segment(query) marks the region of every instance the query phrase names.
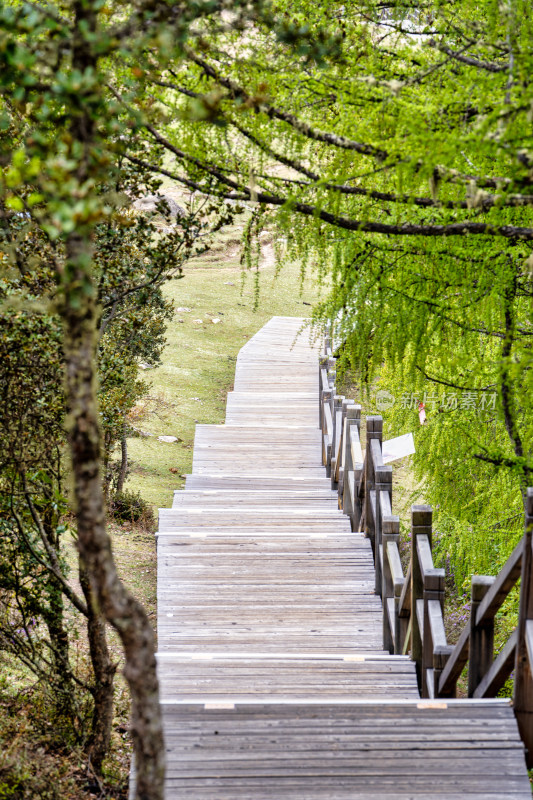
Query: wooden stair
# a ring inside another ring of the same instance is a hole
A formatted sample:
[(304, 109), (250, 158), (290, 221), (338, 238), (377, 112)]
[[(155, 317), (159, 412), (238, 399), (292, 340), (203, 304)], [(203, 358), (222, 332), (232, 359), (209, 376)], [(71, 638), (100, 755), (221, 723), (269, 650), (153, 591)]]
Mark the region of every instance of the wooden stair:
[(381, 601), (374, 593), (373, 559), (369, 540), (351, 529), (322, 466), (318, 410), (318, 355), (299, 319), (275, 317), (242, 348), (237, 361), (234, 391), (228, 395), (226, 425), (197, 426), (192, 475), (187, 477), (185, 490), (176, 492), (172, 508), (161, 510), (158, 538), (158, 661), (167, 751), (166, 800), (319, 800), (465, 798), (530, 798), (523, 748), (508, 701), (420, 701), (414, 664), (405, 656), (393, 656), (383, 650)]

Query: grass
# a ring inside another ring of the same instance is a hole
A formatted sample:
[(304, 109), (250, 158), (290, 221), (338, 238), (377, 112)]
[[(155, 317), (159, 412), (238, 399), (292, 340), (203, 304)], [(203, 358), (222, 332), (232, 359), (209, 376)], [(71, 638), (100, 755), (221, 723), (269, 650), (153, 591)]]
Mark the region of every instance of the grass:
[[(274, 315), (308, 317), (311, 303), (316, 299), (316, 289), (309, 277), (301, 283), (298, 266), (286, 264), (278, 276), (272, 262), (260, 270), (259, 305), (255, 308), (254, 276), (246, 273), (243, 284), (238, 258), (234, 255), (236, 236), (227, 247), (227, 235), (210, 255), (208, 265), (205, 256), (190, 264), (183, 279), (173, 281), (166, 286), (166, 294), (175, 302), (176, 312), (168, 327), (167, 344), (160, 366), (143, 374), (151, 383), (149, 395), (135, 410), (134, 425), (148, 435), (129, 439), (130, 473), (124, 488), (139, 492), (154, 508), (171, 506), (174, 490), (185, 485), (182, 476), (191, 470), (195, 424), (224, 422), (226, 395), (232, 388), (236, 357), (241, 347)], [(162, 435), (176, 436), (179, 442), (172, 443), (160, 442), (157, 437)], [(191, 311), (178, 311), (182, 307)]]

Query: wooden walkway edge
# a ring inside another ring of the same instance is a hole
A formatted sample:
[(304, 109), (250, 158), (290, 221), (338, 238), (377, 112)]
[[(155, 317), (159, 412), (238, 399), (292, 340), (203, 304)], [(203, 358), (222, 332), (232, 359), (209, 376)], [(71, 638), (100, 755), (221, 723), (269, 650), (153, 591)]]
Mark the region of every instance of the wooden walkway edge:
[(176, 492), (172, 509), (161, 510), (158, 537), (158, 663), (167, 750), (166, 800), (362, 800), (407, 799), (531, 798), (523, 748), (508, 700), (428, 701), (419, 698), (414, 664), (408, 658), (383, 651), (381, 602), (376, 593), (371, 543), (363, 534), (352, 531), (322, 466), (322, 441), (318, 417), (318, 351), (300, 331), (303, 320), (275, 316), (242, 348), (237, 361), (234, 392), (229, 393), (225, 425), (197, 425), (192, 475), (187, 477), (185, 490)]

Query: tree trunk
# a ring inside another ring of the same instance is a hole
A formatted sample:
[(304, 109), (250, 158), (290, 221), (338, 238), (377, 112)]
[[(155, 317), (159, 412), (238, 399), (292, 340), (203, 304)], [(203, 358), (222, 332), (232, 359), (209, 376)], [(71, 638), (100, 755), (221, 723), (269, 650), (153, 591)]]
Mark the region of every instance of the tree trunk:
[(124, 421), (123, 431), (121, 439), (121, 462), (119, 474), (117, 482), (116, 492), (117, 494), (122, 493), (127, 472), (128, 464), (127, 439), (126, 435), (127, 425)]
[(87, 624), (88, 638), (95, 683), (93, 693), (94, 706), (92, 720), (91, 733), (86, 746), (86, 751), (94, 771), (97, 775), (101, 775), (103, 761), (107, 753), (110, 741), (114, 707), (114, 678), (117, 666), (111, 662), (106, 635), (106, 623), (97, 610), (97, 605), (89, 574), (80, 557), (79, 564), (79, 578), (88, 609)]
[(64, 624), (64, 611), (62, 587), (53, 576), (48, 576), (48, 609), (44, 616), (49, 635), (53, 654), (55, 674), (52, 676), (58, 711), (74, 720), (76, 719), (75, 693), (69, 655), (69, 640), (67, 631)]
[[(69, 638), (65, 625), (63, 588), (59, 580), (50, 573), (47, 577), (48, 597), (48, 607), (45, 618), (52, 648), (55, 671), (53, 678), (55, 684), (54, 688), (59, 712), (72, 719), (75, 727), (77, 719), (74, 681), (70, 663)], [(59, 554), (60, 550), (60, 543), (56, 532), (58, 520), (48, 506), (41, 520), (43, 534), (53, 550)], [(33, 506), (32, 513), (36, 513)]]
[[(93, 278), (93, 229), (99, 219), (89, 201), (77, 216), (75, 229), (65, 236), (66, 262), (58, 275), (60, 285), (59, 308), (64, 327), (63, 341), (65, 354), (67, 421), (74, 487), (79, 552), (94, 587), (97, 610), (118, 631), (124, 650), (126, 664), (123, 672), (128, 682), (132, 704), (132, 732), (137, 776), (135, 800), (163, 800), (164, 774), (164, 747), (156, 668), (154, 632), (141, 605), (124, 586), (118, 576), (106, 527), (104, 497), (101, 472), (101, 438), (97, 405), (95, 368), (97, 335), (96, 288)], [(74, 176), (79, 189), (79, 197), (85, 200), (95, 192), (92, 183), (108, 179), (108, 166), (102, 156), (96, 120), (102, 109), (86, 89), (70, 119), (71, 155), (76, 165)], [(98, 54), (92, 43), (98, 32), (97, 3), (75, 0), (72, 48), (72, 68), (89, 79), (98, 72)]]
[(69, 435), (74, 483), (79, 552), (94, 585), (99, 610), (119, 634), (124, 648), (126, 663), (124, 673), (129, 685), (132, 703), (132, 728), (137, 776), (135, 797), (139, 800), (162, 800), (164, 779), (164, 748), (156, 668), (154, 632), (142, 607), (124, 586), (118, 577), (112, 553), (111, 542), (106, 530), (104, 499), (100, 470), (100, 436), (94, 375), (96, 330), (95, 292), (87, 268), (92, 256), (89, 238), (73, 232), (67, 239), (67, 252), (69, 279), (64, 285), (64, 300), (61, 310), (64, 326), (64, 338)]

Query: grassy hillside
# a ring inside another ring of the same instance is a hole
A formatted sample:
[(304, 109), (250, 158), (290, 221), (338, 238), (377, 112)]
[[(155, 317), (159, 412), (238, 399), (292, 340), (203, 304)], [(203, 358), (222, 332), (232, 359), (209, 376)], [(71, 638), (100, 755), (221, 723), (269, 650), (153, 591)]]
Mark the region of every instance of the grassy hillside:
[[(208, 256), (193, 261), (186, 267), (185, 278), (168, 283), (165, 292), (175, 301), (175, 314), (169, 325), (162, 365), (142, 374), (151, 384), (149, 396), (137, 409), (135, 426), (147, 435), (129, 440), (130, 473), (125, 488), (137, 491), (156, 508), (171, 505), (173, 490), (184, 484), (180, 476), (190, 471), (195, 423), (221, 423), (224, 419), (226, 394), (232, 387), (236, 357), (242, 345), (274, 315), (308, 316), (317, 294), (311, 278), (301, 283), (298, 266), (287, 263), (276, 278), (272, 247), (269, 243), (263, 246), (263, 261), (259, 275), (260, 292), (258, 309), (254, 310), (254, 275), (243, 275), (239, 264), (241, 227), (236, 226), (222, 236)], [(177, 436), (181, 441), (175, 443), (159, 442), (159, 435)]]

